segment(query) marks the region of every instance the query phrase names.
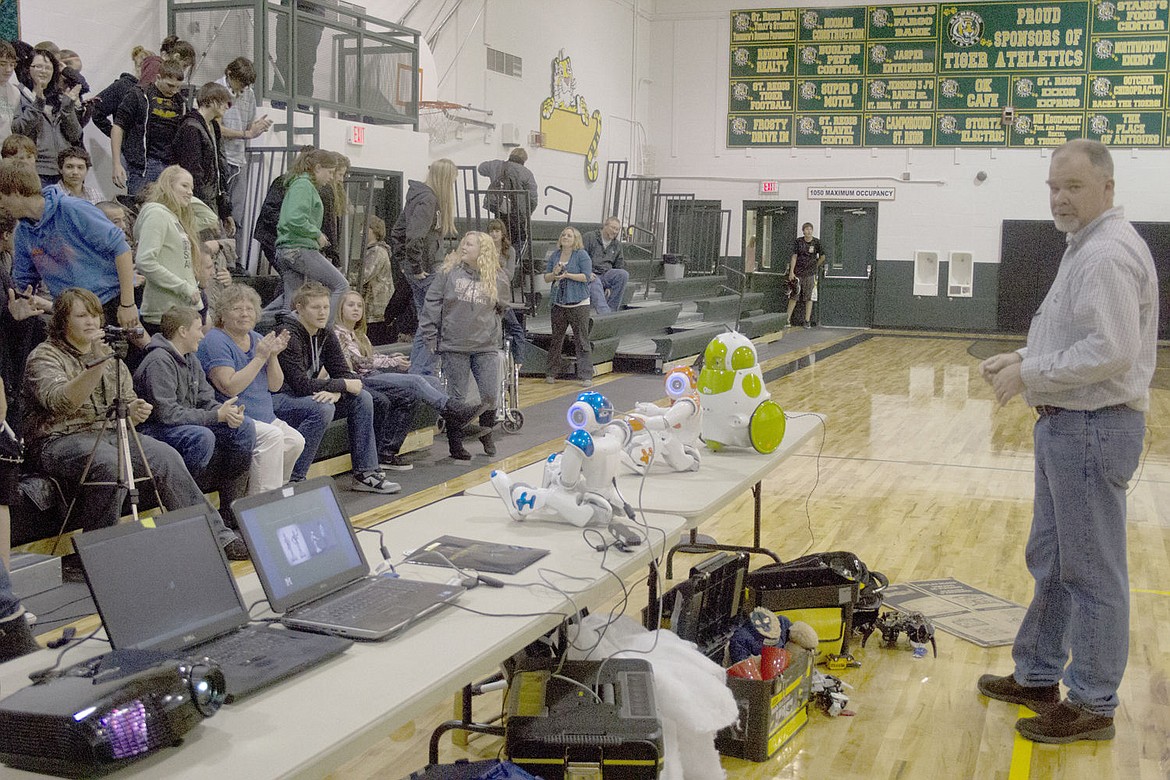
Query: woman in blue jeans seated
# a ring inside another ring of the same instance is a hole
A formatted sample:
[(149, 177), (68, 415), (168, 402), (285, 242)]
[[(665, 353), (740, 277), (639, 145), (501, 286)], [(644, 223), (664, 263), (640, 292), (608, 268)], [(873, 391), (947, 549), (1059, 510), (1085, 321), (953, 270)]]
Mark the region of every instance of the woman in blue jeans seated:
[(375, 415), (389, 414), (389, 410), (375, 410), (376, 400), (363, 387), (361, 379), (349, 369), (336, 335), (327, 325), (330, 311), (330, 291), (317, 282), (307, 282), (292, 297), (294, 312), (278, 326), (278, 332), (290, 334), (288, 344), (278, 357), (286, 381), (282, 390), (273, 397), (275, 414), (300, 431), (305, 440), (305, 449), (293, 468), (292, 481), (303, 480), (316, 454), (326, 427), (336, 415), (347, 418), (355, 490), (387, 494), (400, 492), (401, 486), (386, 479), (379, 468), (375, 428)]
[[(404, 373), (410, 368), (409, 358), (399, 352), (392, 355), (375, 353), (366, 333), (365, 306), (363, 297), (355, 291), (349, 291), (344, 297), (334, 330), (350, 368), (360, 376), (365, 387), (372, 395), (388, 394), (393, 409), (396, 392), (410, 410), (407, 425), (412, 421), (415, 401), (422, 401), (443, 415), (448, 429), (460, 433), (463, 438), (480, 436), (487, 432), (482, 426), (469, 424), (480, 411), (480, 406), (463, 403), (449, 396), (436, 376)], [(389, 430), (396, 426), (389, 420), (374, 422), (379, 432), (379, 461), (383, 467), (396, 470), (411, 470), (412, 464), (398, 454), (409, 428), (401, 431)]]
[[(18, 464), (0, 460), (0, 663), (19, 657), (39, 649), (39, 645), (34, 640), (23, 608), (18, 598), (12, 592), (8, 571), (10, 560), (10, 522), (9, 505), (17, 499), (18, 487)], [(3, 380), (0, 378), (0, 426), (5, 426), (4, 420), (7, 414), (7, 405)], [(0, 434), (15, 437), (10, 429), (4, 429)]]

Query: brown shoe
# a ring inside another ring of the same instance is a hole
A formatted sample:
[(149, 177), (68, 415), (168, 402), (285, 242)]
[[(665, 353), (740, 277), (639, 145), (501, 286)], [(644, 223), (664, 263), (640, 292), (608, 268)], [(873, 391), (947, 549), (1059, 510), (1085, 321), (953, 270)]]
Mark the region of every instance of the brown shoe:
[(992, 699), (1028, 706), (1038, 713), (1042, 713), (1055, 707), (1060, 703), (1059, 685), (1055, 684), (1046, 686), (1021, 686), (1010, 673), (1006, 676), (984, 675), (979, 678), (977, 686), (980, 693)]
[(1064, 744), (1082, 740), (1109, 740), (1115, 737), (1114, 719), (1110, 717), (1095, 715), (1077, 707), (1066, 700), (1038, 716), (1017, 720), (1016, 730), (1025, 738), (1031, 741), (1053, 744)]

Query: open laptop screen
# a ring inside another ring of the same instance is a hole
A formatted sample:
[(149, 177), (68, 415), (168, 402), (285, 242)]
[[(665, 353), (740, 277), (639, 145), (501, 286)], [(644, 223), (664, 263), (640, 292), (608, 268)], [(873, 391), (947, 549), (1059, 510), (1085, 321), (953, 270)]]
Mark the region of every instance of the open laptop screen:
[(248, 616), (228, 564), (217, 543), (207, 517), (210, 507), (194, 506), (139, 523), (127, 523), (84, 533), (74, 538), (88, 584), (113, 647), (168, 650), (186, 648), (246, 624)]
[(368, 566), (335, 493), (331, 478), (322, 477), (260, 495), (240, 499), (232, 506), (247, 541), (260, 578), (273, 610), (280, 613), (300, 604), (317, 598), (369, 573)]

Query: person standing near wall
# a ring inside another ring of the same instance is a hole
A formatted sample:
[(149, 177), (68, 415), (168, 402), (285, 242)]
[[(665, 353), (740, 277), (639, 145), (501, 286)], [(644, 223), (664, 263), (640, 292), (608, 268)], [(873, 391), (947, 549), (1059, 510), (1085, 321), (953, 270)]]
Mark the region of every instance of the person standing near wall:
[(490, 160), (482, 162), (478, 167), (478, 174), (490, 177), (489, 191), (484, 200), (485, 207), (490, 213), (503, 221), (507, 225), (510, 241), (517, 251), (522, 269), (527, 269), (527, 259), (532, 256), (528, 242), (530, 218), (537, 208), (539, 200), (538, 187), (533, 174), (526, 166), (528, 155), (525, 149), (519, 147), (512, 149), (507, 160)]
[(243, 224), (248, 188), (247, 143), (266, 132), (273, 125), (266, 115), (257, 117), (257, 101), (253, 88), (256, 78), (255, 68), (251, 60), (244, 57), (237, 57), (226, 66), (223, 77), (216, 82), (228, 89), (232, 98), (228, 108), (219, 121), (226, 167), (226, 186), (232, 219), (237, 227), (236, 240), (237, 256), (246, 261), (248, 248), (244, 242), (244, 231), (239, 229)]
[[(429, 165), (426, 183), (410, 180), (404, 206), (390, 233), (391, 256), (395, 262), (401, 263), (403, 273), (411, 289), (416, 316), (420, 318), (426, 303), (427, 291), (439, 261), (440, 241), (443, 236), (452, 236), (456, 233), (454, 224), (456, 167), (450, 159), (442, 158)], [(410, 357), (411, 373), (427, 375), (434, 373), (434, 356), (423, 339), (421, 328), (416, 328)]]
[(788, 271), (788, 280), (800, 282), (797, 293), (789, 298), (787, 313), (786, 325), (791, 323), (791, 318), (798, 300), (804, 304), (804, 328), (810, 328), (816, 277), (816, 272), (825, 261), (825, 255), (820, 240), (813, 235), (813, 224), (807, 222), (802, 225), (802, 237), (796, 238)]
[[(1159, 312), (1158, 283), (1150, 250), (1113, 201), (1115, 187), (1111, 154), (1102, 143), (1078, 138), (1052, 153), (1048, 181), (1050, 204), (1056, 228), (1067, 235), (1067, 246), (1054, 281), (1032, 321), (1025, 348), (987, 358), (979, 367), (1001, 406), (1020, 393), (1039, 415), (1034, 428), (1035, 488), (1033, 520), (1026, 550), (1026, 562), (1035, 582), (1034, 594), (1013, 644), (1014, 672), (1005, 676), (983, 675), (978, 682), (979, 691), (990, 698), (1027, 705), (1040, 715), (1016, 721), (1017, 731), (1029, 740), (1050, 743), (1113, 739), (1119, 686), (1126, 666), (1129, 641), (1129, 589), (1126, 546), (1126, 493), (1142, 452), (1149, 389), (1156, 362), (1156, 340)], [(1069, 691), (1061, 702), (1059, 683), (1063, 679)]]

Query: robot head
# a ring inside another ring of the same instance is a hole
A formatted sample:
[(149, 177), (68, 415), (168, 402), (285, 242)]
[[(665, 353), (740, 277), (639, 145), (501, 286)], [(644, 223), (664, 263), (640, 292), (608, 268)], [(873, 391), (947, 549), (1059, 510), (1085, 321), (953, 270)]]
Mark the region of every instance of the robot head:
[(567, 420), (571, 428), (578, 430), (594, 431), (611, 422), (614, 412), (614, 408), (611, 402), (603, 395), (597, 392), (585, 392), (580, 394), (567, 412)]
[(717, 369), (737, 371), (749, 369), (756, 365), (756, 351), (750, 340), (744, 335), (734, 330), (717, 336), (708, 344), (704, 354), (705, 366), (709, 365), (713, 368)]
[(673, 369), (666, 374), (665, 381), (665, 386), (667, 394), (672, 400), (676, 400), (688, 394), (697, 387), (697, 378), (691, 367), (681, 366)]

